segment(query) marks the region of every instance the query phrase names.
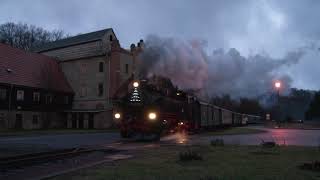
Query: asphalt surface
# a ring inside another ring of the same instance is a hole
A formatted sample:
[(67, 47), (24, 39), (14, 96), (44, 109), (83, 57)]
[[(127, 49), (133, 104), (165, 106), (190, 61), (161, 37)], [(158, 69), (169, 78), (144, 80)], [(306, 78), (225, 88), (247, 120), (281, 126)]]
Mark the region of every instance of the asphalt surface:
[(222, 135), (224, 136), (193, 137), (192, 136), (191, 141), (199, 141), (203, 142), (208, 141), (219, 138), (223, 139), (226, 144), (252, 145), (258, 145), (262, 143), (260, 142), (267, 141), (273, 141), (280, 145), (284, 144), (286, 145), (309, 146), (320, 146), (320, 130), (312, 130), (290, 129), (271, 129), (260, 127), (250, 127), (255, 128), (262, 129), (268, 131), (265, 133), (254, 134), (238, 135)]
[[(121, 141), (119, 133), (115, 132), (113, 133), (99, 133), (77, 134), (44, 135), (39, 136), (13, 137), (0, 137), (0, 153), (9, 155), (13, 154), (38, 152), (56, 149), (60, 149), (80, 147), (85, 147), (97, 145), (106, 145)], [(162, 138), (160, 144), (164, 143), (177, 144), (209, 144), (210, 140), (219, 138), (223, 139), (226, 144), (253, 145), (258, 145), (263, 141), (274, 141), (280, 144), (307, 146), (320, 146), (320, 130), (272, 129), (268, 129), (261, 127), (250, 127), (253, 128), (257, 128), (266, 130), (266, 133), (239, 135), (208, 136), (199, 134), (190, 136), (183, 134), (178, 134), (172, 135)], [(129, 142), (126, 146), (130, 146)]]
[(52, 150), (57, 149), (76, 148), (92, 146), (102, 144), (108, 144), (119, 141), (120, 137), (119, 133), (95, 133), (73, 134), (47, 135), (32, 136), (18, 137), (0, 137), (0, 153), (14, 154), (38, 152)]

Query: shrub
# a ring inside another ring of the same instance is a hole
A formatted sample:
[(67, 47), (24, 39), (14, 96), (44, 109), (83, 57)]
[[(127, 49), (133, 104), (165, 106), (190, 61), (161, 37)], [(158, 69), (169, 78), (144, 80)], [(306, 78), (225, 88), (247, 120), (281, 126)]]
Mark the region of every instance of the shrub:
[(224, 146), (224, 140), (222, 139), (213, 139), (215, 140), (211, 140), (210, 144), (212, 145), (210, 146)]
[(272, 148), (277, 146), (276, 142), (272, 141), (262, 141), (261, 146), (265, 148)]
[(320, 172), (320, 161), (312, 161), (314, 162), (305, 163), (300, 166), (301, 169), (306, 170), (316, 171)]
[(186, 161), (199, 160), (203, 160), (202, 156), (198, 153), (192, 150), (186, 150), (188, 151), (181, 152), (179, 153), (179, 157), (180, 161)]

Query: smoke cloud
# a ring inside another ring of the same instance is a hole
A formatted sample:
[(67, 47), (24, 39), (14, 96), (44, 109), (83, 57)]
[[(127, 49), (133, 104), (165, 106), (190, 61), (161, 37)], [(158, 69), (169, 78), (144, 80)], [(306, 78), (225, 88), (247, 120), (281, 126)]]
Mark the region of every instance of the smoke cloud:
[(151, 35), (146, 38), (143, 52), (140, 56), (141, 64), (138, 65), (141, 75), (149, 77), (153, 75), (163, 76), (171, 79), (173, 83), (183, 90), (190, 89), (195, 90), (204, 97), (218, 96), (228, 94), (234, 98), (244, 97), (253, 98), (273, 91), (273, 84), (275, 80), (281, 80), (283, 83), (283, 92), (287, 91), (291, 86), (292, 80), (290, 76), (286, 74), (286, 68), (298, 63), (301, 58), (304, 54), (304, 49), (298, 49), (289, 53), (284, 57), (279, 59), (271, 58), (268, 54), (264, 53), (257, 54), (246, 57), (242, 56), (236, 49), (232, 48), (225, 52), (223, 49), (218, 49), (209, 54), (205, 51), (206, 45), (205, 41), (192, 40), (188, 41), (172, 38), (163, 38)]

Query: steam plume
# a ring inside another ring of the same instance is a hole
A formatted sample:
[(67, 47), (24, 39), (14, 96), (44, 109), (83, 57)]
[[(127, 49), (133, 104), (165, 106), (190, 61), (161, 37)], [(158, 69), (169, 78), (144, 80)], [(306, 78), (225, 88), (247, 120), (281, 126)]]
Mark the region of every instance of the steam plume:
[(222, 49), (214, 50), (212, 54), (207, 54), (204, 49), (205, 43), (196, 40), (188, 41), (172, 38), (161, 38), (153, 35), (146, 38), (144, 50), (140, 57), (141, 61), (139, 66), (141, 74), (144, 76), (159, 75), (170, 78), (175, 85), (182, 89), (191, 89), (200, 91), (203, 96), (214, 96), (228, 94), (233, 98), (244, 97), (256, 97), (272, 90), (274, 79), (282, 80), (285, 88), (289, 89), (292, 81), (289, 75), (287, 75), (282, 71), (286, 68), (297, 63), (304, 54), (304, 50), (300, 49), (290, 52), (284, 57), (280, 59), (275, 59), (270, 57), (266, 54), (258, 54), (247, 57), (242, 56), (236, 49), (232, 48), (226, 52)]

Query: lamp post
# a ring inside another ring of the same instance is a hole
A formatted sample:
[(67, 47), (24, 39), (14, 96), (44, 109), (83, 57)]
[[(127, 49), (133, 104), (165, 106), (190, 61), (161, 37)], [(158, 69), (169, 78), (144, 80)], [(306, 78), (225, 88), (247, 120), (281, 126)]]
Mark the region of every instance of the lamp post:
[(280, 126), (280, 119), (279, 121), (280, 117), (280, 113), (281, 115), (280, 108), (280, 93), (281, 85), (282, 85), (280, 81), (276, 81), (274, 84), (274, 86), (277, 92), (277, 113), (278, 111), (277, 116), (278, 116), (276, 121), (278, 122), (279, 128)]
[(274, 85), (277, 91), (277, 100), (279, 104), (280, 89), (281, 87), (281, 82), (280, 81), (276, 81)]

